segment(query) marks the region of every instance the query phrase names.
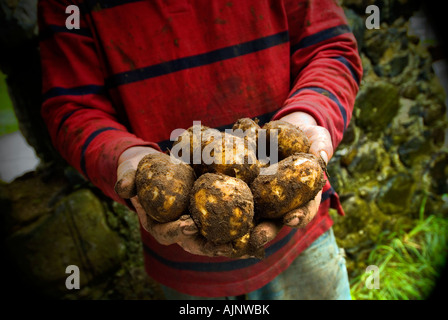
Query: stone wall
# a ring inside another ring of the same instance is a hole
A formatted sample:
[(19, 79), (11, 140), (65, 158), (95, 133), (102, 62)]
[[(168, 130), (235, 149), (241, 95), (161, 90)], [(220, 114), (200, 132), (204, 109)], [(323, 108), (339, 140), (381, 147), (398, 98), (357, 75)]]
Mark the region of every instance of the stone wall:
[(352, 120), (343, 140), (329, 165), (330, 181), (340, 196), (347, 216), (342, 218), (335, 215), (335, 232), (340, 246), (345, 248), (350, 276), (355, 276), (364, 271), (366, 258), (383, 233), (409, 229), (419, 217), (420, 210), (424, 209), (425, 214), (447, 214), (448, 205), (442, 196), (448, 192), (448, 154), (443, 142), (447, 128), (445, 93), (432, 67), (433, 60), (428, 49), (410, 30), (408, 16), (389, 16), (388, 22), (382, 22), (380, 29), (367, 30), (359, 25), (364, 21), (362, 15), (356, 14), (355, 8), (346, 10), (353, 29), (359, 31), (357, 35), (364, 68), (364, 75), (356, 101)]
[[(57, 299), (160, 299), (164, 297), (157, 284), (147, 277), (143, 265), (143, 250), (141, 245), (139, 223), (136, 215), (126, 207), (107, 199), (87, 182), (74, 183), (66, 178), (63, 173), (54, 172), (51, 176), (32, 172), (21, 177), (9, 184), (0, 185), (0, 206), (5, 209), (2, 213), (2, 231), (5, 236), (5, 251), (2, 257), (9, 263), (3, 266), (3, 274), (8, 276), (4, 279), (9, 297), (24, 299), (52, 298)], [(67, 290), (65, 283), (67, 276), (66, 269), (70, 264), (79, 267), (80, 281), (80, 290)]]

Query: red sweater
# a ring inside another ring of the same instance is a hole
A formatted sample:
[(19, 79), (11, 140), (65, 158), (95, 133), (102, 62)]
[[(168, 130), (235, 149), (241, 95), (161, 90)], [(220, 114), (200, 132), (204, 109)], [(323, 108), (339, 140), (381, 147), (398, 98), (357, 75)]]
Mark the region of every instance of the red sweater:
[[(164, 150), (170, 146), (170, 135), (173, 129), (190, 127), (197, 119), (207, 126), (225, 129), (242, 117), (260, 118), (261, 123), (281, 117), (293, 111), (307, 112), (329, 131), (336, 149), (350, 120), (362, 70), (355, 39), (348, 27), (342, 9), (332, 0), (294, 1), (271, 1), (249, 0), (240, 1), (180, 0), (41, 0), (39, 4), (40, 42), (43, 72), (43, 101), (42, 112), (55, 146), (66, 160), (113, 200), (124, 203), (114, 192), (118, 157), (123, 151), (132, 146), (150, 146)], [(328, 212), (330, 205), (342, 211), (335, 192), (327, 182), (318, 216), (304, 229), (284, 228), (274, 240), (266, 245), (267, 257), (263, 260), (252, 259), (238, 260), (190, 255), (177, 245), (165, 246), (159, 244), (142, 229), (146, 268), (149, 275), (164, 284), (187, 294), (206, 296), (238, 295), (260, 288), (280, 273), (311, 243), (332, 225)], [(80, 29), (65, 28), (66, 6), (74, 4), (80, 8)]]

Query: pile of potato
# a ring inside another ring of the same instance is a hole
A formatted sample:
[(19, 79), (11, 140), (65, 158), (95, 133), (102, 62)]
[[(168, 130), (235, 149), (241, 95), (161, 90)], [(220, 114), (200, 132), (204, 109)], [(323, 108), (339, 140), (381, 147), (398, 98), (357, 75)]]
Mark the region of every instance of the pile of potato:
[[(251, 245), (251, 230), (264, 219), (280, 219), (287, 213), (302, 206), (315, 197), (325, 184), (324, 175), (325, 165), (322, 160), (309, 153), (310, 144), (305, 134), (298, 128), (286, 122), (280, 121), (272, 121), (261, 127), (250, 118), (244, 118), (237, 121), (232, 128), (251, 134), (244, 136), (236, 136), (203, 126), (190, 128), (180, 135), (173, 146), (188, 151), (182, 156), (183, 161), (174, 162), (167, 154), (148, 155), (140, 161), (136, 175), (137, 194), (144, 209), (151, 218), (161, 223), (174, 221), (187, 212), (191, 215), (202, 235), (208, 240), (216, 244), (232, 243), (233, 248), (233, 257), (239, 257), (245, 255), (260, 256), (260, 249)], [(265, 129), (267, 141), (272, 133), (276, 130), (278, 142), (278, 162), (269, 166), (257, 158), (257, 139), (260, 129)], [(196, 157), (203, 154), (212, 156), (213, 162), (207, 157)], [(259, 173), (263, 167), (263, 174)]]

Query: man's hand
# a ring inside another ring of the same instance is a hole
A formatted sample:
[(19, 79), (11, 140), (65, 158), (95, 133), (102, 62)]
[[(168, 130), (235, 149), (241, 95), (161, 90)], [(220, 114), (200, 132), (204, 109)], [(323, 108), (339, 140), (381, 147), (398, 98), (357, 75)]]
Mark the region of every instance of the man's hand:
[(224, 245), (215, 245), (207, 240), (199, 234), (197, 227), (192, 218), (187, 214), (182, 216), (176, 221), (165, 223), (159, 223), (149, 218), (140, 203), (137, 196), (130, 199), (135, 208), (139, 217), (141, 223), (145, 230), (151, 234), (160, 244), (166, 245), (177, 244), (183, 248), (186, 251), (192, 254), (214, 257), (215, 256), (230, 256), (232, 252), (232, 248), (230, 244)]
[(130, 199), (138, 194), (137, 193), (135, 183), (135, 176), (138, 165), (141, 159), (148, 154), (155, 153), (160, 152), (150, 147), (131, 147), (123, 152), (120, 156), (118, 161), (117, 176), (117, 181), (115, 185), (115, 191), (121, 198), (126, 199)]
[[(280, 119), (287, 122), (288, 122), (300, 128), (308, 138), (311, 144), (309, 152), (321, 158), (327, 165), (333, 154), (333, 147), (330, 134), (326, 128), (317, 125), (317, 123), (313, 117), (308, 114), (301, 112), (294, 112)], [(283, 218), (284, 224), (293, 227), (297, 227), (301, 228), (306, 226), (316, 215), (320, 205), (322, 194), (321, 190), (314, 199), (310, 201), (305, 205), (286, 214)]]
[[(221, 245), (214, 245), (199, 234), (197, 227), (191, 217), (187, 214), (182, 216), (178, 220), (167, 223), (159, 223), (149, 218), (139, 202), (135, 186), (135, 173), (139, 162), (147, 153), (159, 152), (149, 147), (133, 147), (123, 152), (119, 159), (115, 189), (118, 195), (125, 199), (130, 199), (136, 210), (143, 227), (161, 244), (168, 245), (177, 243), (185, 250), (193, 254), (208, 256), (222, 256), (231, 257), (233, 247), (229, 244)], [(259, 248), (274, 239), (284, 225), (300, 228), (305, 227), (315, 216), (320, 205), (322, 192), (319, 192), (316, 197), (305, 205), (286, 214), (283, 218), (283, 223), (272, 221), (262, 222), (255, 227), (251, 235), (251, 242), (254, 247)], [(297, 112), (285, 116), (281, 120), (289, 122), (300, 128), (307, 136), (311, 144), (310, 152), (323, 159), (327, 164), (333, 153), (333, 149), (330, 134), (325, 128), (318, 126), (315, 120), (308, 114)], [(247, 255), (240, 258), (250, 258)]]
[(333, 147), (330, 134), (326, 128), (317, 125), (317, 123), (313, 117), (308, 114), (301, 112), (294, 112), (280, 119), (280, 120), (288, 122), (300, 128), (305, 134), (308, 138), (310, 142), (311, 146), (309, 152), (317, 156), (322, 158), (327, 165), (331, 158), (333, 154)]
[[(333, 148), (330, 135), (327, 129), (318, 125), (314, 118), (308, 114), (301, 112), (296, 112), (288, 115), (280, 119), (280, 120), (288, 122), (300, 128), (305, 133), (309, 140), (311, 145), (309, 152), (317, 156), (322, 158), (326, 165), (333, 155)], [(320, 205), (322, 195), (322, 191), (320, 191), (313, 200), (309, 201), (307, 204), (288, 213), (283, 218), (283, 224), (281, 224), (270, 222), (262, 222), (255, 228), (259, 228), (258, 233), (266, 235), (266, 236), (260, 238), (259, 242), (264, 244), (274, 239), (283, 226), (284, 225), (296, 228), (304, 228), (316, 215)]]
[(130, 200), (137, 212), (140, 222), (144, 229), (148, 232), (160, 243), (164, 245), (178, 244), (187, 252), (198, 255), (211, 256), (231, 256), (233, 247), (229, 244), (223, 245), (215, 245), (207, 240), (199, 234), (197, 227), (192, 218), (187, 214), (182, 216), (176, 221), (165, 223), (160, 223), (149, 218), (139, 201), (136, 191), (135, 182), (135, 176), (138, 164), (146, 154), (159, 152), (154, 149), (149, 147), (134, 147), (128, 149), (122, 153), (119, 159), (117, 173), (117, 181), (115, 187), (116, 193), (122, 198)]

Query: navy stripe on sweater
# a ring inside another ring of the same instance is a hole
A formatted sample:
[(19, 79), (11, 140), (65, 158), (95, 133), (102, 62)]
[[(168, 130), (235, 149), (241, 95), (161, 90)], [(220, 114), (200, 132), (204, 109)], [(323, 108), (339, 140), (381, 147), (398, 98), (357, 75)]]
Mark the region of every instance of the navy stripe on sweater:
[(84, 85), (86, 86), (81, 86), (68, 88), (60, 87), (54, 87), (45, 92), (42, 97), (43, 101), (47, 100), (48, 99), (60, 96), (75, 96), (93, 94), (104, 94), (105, 90), (104, 86), (98, 85)]
[(75, 109), (77, 110), (73, 110), (65, 114), (62, 117), (57, 130), (58, 134), (61, 129), (63, 125), (68, 118), (76, 112), (82, 109)]
[(358, 85), (360, 84), (360, 79), (358, 75), (355, 70), (351, 64), (345, 57), (341, 56), (336, 56), (338, 57), (333, 57), (331, 58), (340, 62), (346, 66), (350, 72), (353, 78)]
[(90, 134), (84, 143), (81, 150), (81, 156), (80, 165), (81, 169), (85, 176), (86, 177), (88, 178), (87, 169), (86, 171), (85, 153), (87, 149), (90, 144), (97, 136), (103, 132), (113, 130), (119, 130), (119, 129), (111, 127), (105, 127), (97, 130)]
[(348, 33), (351, 33), (350, 27), (347, 25), (341, 25), (333, 27), (321, 31), (303, 38), (296, 44), (291, 46), (291, 54), (295, 53), (297, 50), (312, 46), (319, 43), (340, 35)]
[(110, 76), (106, 81), (107, 87), (114, 87), (160, 76), (187, 69), (203, 66), (252, 53), (289, 42), (288, 31), (282, 31), (282, 32), (250, 41), (226, 47), (205, 53), (178, 59), (125, 72), (120, 73)]
[(333, 101), (335, 103), (336, 103), (341, 113), (343, 119), (344, 125), (344, 132), (345, 132), (347, 125), (347, 113), (345, 109), (338, 99), (334, 94), (329, 91), (319, 87), (305, 87), (297, 90), (290, 96), (290, 98), (295, 96), (296, 95), (305, 90), (310, 90), (321, 94)]

